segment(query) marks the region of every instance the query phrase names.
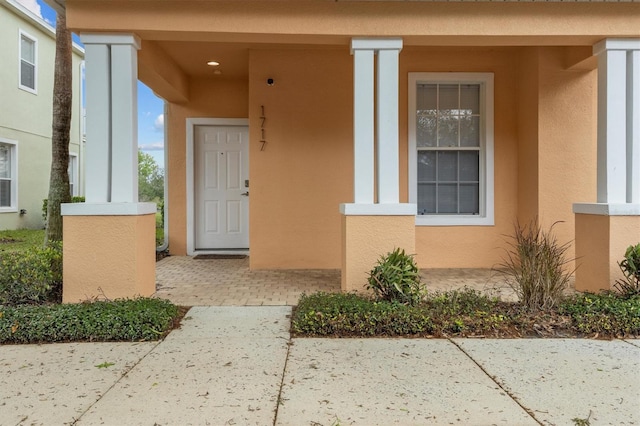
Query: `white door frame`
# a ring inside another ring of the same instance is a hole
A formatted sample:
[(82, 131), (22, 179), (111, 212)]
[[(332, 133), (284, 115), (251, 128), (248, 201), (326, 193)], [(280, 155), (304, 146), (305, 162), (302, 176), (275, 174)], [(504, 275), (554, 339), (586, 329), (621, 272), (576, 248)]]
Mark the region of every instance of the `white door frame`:
[(187, 208), (187, 255), (192, 256), (206, 251), (196, 251), (195, 246), (195, 193), (194, 176), (195, 170), (194, 155), (195, 145), (194, 130), (196, 126), (204, 125), (211, 126), (249, 126), (249, 118), (187, 118), (186, 123), (186, 186)]

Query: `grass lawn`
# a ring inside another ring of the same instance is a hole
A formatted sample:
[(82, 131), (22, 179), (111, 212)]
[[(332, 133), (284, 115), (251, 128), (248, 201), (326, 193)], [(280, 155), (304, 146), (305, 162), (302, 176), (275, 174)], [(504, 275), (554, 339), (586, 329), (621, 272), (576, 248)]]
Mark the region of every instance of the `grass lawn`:
[(27, 229), (21, 229), (19, 230), (6, 230), (0, 231), (0, 253), (5, 252), (21, 252), (33, 247), (39, 247), (43, 245), (45, 233), (44, 229), (31, 230)]

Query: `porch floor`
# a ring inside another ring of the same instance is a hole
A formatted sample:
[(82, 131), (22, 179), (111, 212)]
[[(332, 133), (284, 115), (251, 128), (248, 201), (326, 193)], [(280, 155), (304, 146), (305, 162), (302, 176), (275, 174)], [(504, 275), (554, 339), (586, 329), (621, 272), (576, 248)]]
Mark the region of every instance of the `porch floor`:
[[(217, 306), (296, 305), (301, 293), (328, 292), (340, 292), (340, 270), (249, 270), (249, 258), (238, 259), (197, 260), (187, 256), (170, 256), (159, 261), (156, 266), (157, 297), (168, 299), (176, 304), (187, 306)], [(515, 294), (498, 274), (488, 269), (422, 269), (421, 274), (428, 291), (441, 291), (468, 287), (500, 297), (504, 300), (515, 300)]]

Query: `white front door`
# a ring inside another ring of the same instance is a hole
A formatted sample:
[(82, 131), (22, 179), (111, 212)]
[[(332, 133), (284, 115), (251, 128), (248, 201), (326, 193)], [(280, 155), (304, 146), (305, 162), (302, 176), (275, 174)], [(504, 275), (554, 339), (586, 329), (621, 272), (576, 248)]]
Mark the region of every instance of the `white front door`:
[(228, 125), (199, 125), (194, 128), (195, 144), (194, 156), (195, 224), (195, 250), (218, 249), (245, 249), (249, 248), (248, 219), (249, 198), (248, 153), (248, 127)]

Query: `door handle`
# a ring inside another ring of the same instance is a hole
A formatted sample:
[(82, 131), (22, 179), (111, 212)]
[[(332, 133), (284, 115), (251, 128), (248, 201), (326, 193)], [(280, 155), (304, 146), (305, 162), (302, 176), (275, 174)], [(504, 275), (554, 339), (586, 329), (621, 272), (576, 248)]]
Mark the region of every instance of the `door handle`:
[(245, 196), (249, 196), (249, 191), (246, 192), (239, 195)]

